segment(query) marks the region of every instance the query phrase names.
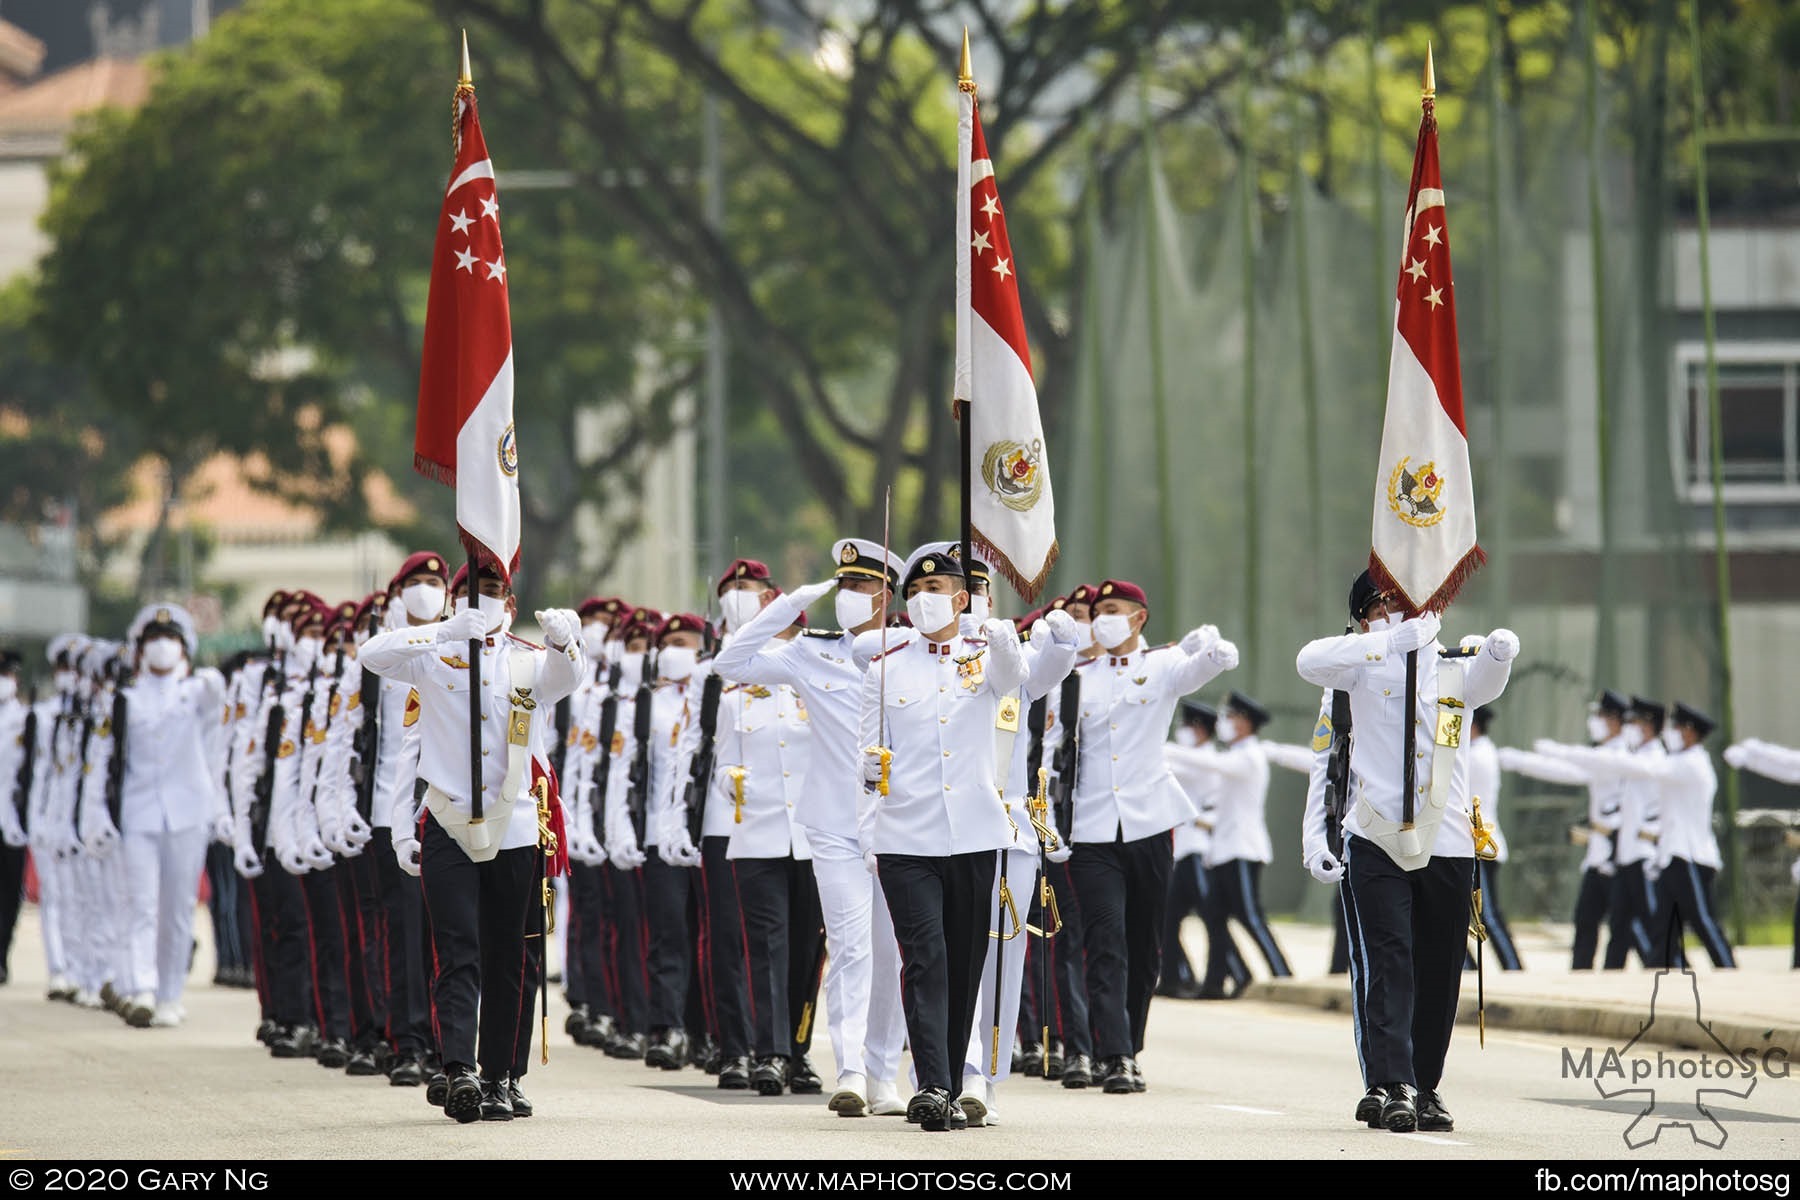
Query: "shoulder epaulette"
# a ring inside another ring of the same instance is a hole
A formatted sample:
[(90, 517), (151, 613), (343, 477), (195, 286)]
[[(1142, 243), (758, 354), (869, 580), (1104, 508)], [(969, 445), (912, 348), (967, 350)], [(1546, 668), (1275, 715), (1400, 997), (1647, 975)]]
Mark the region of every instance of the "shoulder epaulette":
[(546, 647), (533, 642), (508, 632), (507, 637), (509, 641), (514, 642), (533, 650), (544, 650)]
[(824, 629), (806, 628), (801, 631), (802, 636), (807, 637), (833, 639), (839, 639), (844, 635), (844, 631), (836, 629)]
[(1465, 648), (1460, 647), (1453, 649), (1447, 648), (1439, 651), (1439, 658), (1461, 658), (1472, 657), (1480, 652), (1482, 646), (1476, 646)]
[(914, 643), (912, 638), (902, 642), (872, 656), (869, 661), (871, 664), (908, 646)]

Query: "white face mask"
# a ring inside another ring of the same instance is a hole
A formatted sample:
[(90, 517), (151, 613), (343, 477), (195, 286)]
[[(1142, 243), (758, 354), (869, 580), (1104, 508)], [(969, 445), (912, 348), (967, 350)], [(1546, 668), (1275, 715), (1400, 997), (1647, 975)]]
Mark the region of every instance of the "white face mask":
[(1242, 733), (1242, 728), (1236, 720), (1225, 716), (1219, 720), (1215, 733), (1217, 740), (1228, 745), (1240, 740)]
[(1673, 753), (1679, 753), (1687, 748), (1684, 734), (1677, 726), (1668, 726), (1662, 731), (1661, 738), (1667, 750)]
[(645, 656), (644, 652), (623, 652), (620, 659), (620, 691), (625, 692), (635, 691), (641, 683)]
[(169, 672), (181, 661), (183, 650), (181, 644), (173, 639), (158, 637), (147, 641), (142, 648), (142, 659), (149, 669), (159, 674)]
[(429, 583), (414, 583), (403, 588), (401, 594), (402, 603), (408, 616), (422, 622), (438, 621), (443, 611), (446, 590), (437, 584)]
[(734, 631), (739, 629), (753, 618), (762, 606), (762, 593), (745, 590), (729, 590), (720, 597), (720, 610), (726, 627)]
[(496, 628), (502, 628), (507, 624), (506, 604), (504, 598), (478, 595), (477, 600), (479, 610), (488, 621), (490, 631)]
[(355, 647), (359, 649), (368, 641), (371, 635), (367, 629), (358, 629), (353, 635), (353, 642)]
[(1586, 718), (1589, 740), (1597, 744), (1606, 742), (1613, 734), (1606, 719), (1598, 715), (1591, 715)]
[(1076, 624), (1079, 649), (1085, 649), (1093, 644), (1093, 634), (1091, 621), (1077, 621)]
[(991, 614), (991, 600), (989, 596), (971, 593), (969, 613), (978, 622), (984, 622)]
[(78, 678), (75, 672), (66, 669), (53, 672), (53, 685), (58, 692), (66, 694), (74, 689)]
[(295, 640), (292, 652), (292, 664), (302, 670), (310, 669), (318, 660), (323, 650), (323, 639), (318, 637), (303, 637)]
[(467, 599), (463, 596), (457, 596), (451, 603), (451, 609), (453, 614), (464, 612), (467, 608)]
[(275, 644), (277, 652), (285, 652), (292, 651), (294, 647), (294, 637), (291, 626), (284, 622), (279, 622), (275, 636)]
[(1625, 745), (1629, 748), (1634, 750), (1643, 745), (1646, 740), (1646, 736), (1643, 726), (1634, 723), (1626, 725), (1623, 732)]
[(18, 693), (18, 683), (16, 678), (11, 676), (0, 676), (0, 703), (5, 703), (14, 700)]
[(661, 677), (672, 680), (684, 680), (692, 675), (697, 663), (698, 653), (694, 648), (681, 646), (668, 646), (660, 651), (657, 660), (658, 672)]
[(1092, 624), (1092, 633), (1098, 645), (1104, 649), (1111, 650), (1127, 643), (1133, 636), (1129, 616), (1117, 613), (1108, 613), (1095, 618)]
[(281, 625), (280, 618), (272, 614), (264, 617), (262, 623), (263, 640), (266, 645), (273, 639), (278, 639)]
[(834, 604), (837, 621), (841, 629), (850, 630), (869, 622), (875, 615), (875, 596), (840, 588), (836, 593)]
[(1200, 744), (1198, 735), (1195, 729), (1189, 726), (1181, 726), (1174, 731), (1174, 740), (1176, 744), (1185, 747), (1195, 747)]
[(907, 599), (907, 611), (915, 629), (928, 635), (953, 624), (956, 617), (952, 596), (939, 593), (919, 592)]
[(581, 636), (584, 653), (591, 659), (603, 659), (606, 645), (606, 639), (609, 629), (603, 622), (593, 622), (582, 627)]

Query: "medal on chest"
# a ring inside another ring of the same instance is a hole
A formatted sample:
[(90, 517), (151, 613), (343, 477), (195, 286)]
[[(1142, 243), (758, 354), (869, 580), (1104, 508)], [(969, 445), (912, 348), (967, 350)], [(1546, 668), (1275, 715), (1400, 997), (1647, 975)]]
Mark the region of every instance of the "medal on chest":
[(965, 690), (974, 691), (985, 681), (984, 650), (971, 655), (959, 656), (954, 659), (961, 685)]

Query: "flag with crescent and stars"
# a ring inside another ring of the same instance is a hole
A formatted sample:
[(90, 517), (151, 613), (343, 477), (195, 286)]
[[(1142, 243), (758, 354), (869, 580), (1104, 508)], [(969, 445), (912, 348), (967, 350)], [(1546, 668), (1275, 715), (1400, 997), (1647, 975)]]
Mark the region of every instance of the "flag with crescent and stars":
[(1442, 611), (1486, 557), (1477, 542), (1474, 500), (1461, 385), (1450, 250), (1432, 88), (1428, 82), (1405, 215), (1404, 251), (1397, 284), (1396, 315), (1378, 472), (1374, 492), (1370, 574), (1380, 588), (1398, 591), (1408, 611)]
[(954, 399), (963, 403), (970, 430), (972, 478), (964, 482), (971, 498), (971, 534), (974, 545), (1027, 601), (1038, 597), (1058, 554), (1049, 468), (1017, 281), (1017, 272), (972, 83), (963, 83), (958, 138), (957, 242)]
[(454, 110), (454, 164), (442, 205), (432, 261), (422, 358), (415, 439), (415, 466), (421, 473), (455, 487), (457, 521), (462, 541), (472, 560), (508, 579), (518, 565), (521, 526), (517, 444), (513, 421), (514, 377), (506, 264), (501, 235), (494, 169), (479, 123), (473, 86), (465, 79), (457, 88)]

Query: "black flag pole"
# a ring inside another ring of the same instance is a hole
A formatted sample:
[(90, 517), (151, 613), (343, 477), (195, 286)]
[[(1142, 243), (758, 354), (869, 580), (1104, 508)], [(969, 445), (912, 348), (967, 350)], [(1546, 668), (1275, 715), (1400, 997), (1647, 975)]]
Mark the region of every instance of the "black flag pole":
[[(481, 654), (485, 636), (470, 638), (468, 646), (470, 681), (469, 725), (470, 731), (470, 807), (471, 845), (485, 842), (485, 822), (482, 798), (483, 787), (482, 746), (483, 685), (481, 667)], [(468, 606), (478, 612), (482, 572), (479, 556), (471, 553), (468, 559)]]

